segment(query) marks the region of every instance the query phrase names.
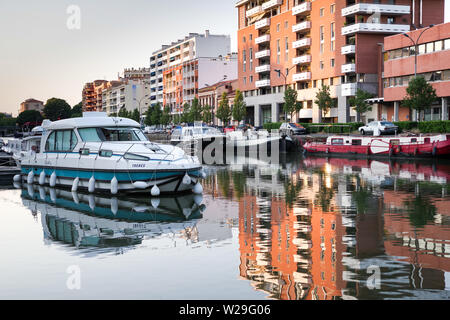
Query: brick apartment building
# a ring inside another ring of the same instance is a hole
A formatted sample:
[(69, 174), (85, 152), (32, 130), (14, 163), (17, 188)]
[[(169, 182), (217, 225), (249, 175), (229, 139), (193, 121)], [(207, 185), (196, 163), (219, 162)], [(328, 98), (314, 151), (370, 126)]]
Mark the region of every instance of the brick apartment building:
[(198, 90), (205, 87), (226, 79), (237, 79), (237, 58), (235, 54), (230, 54), (231, 50), (231, 43), (230, 36), (224, 35), (212, 35), (208, 30), (203, 34), (191, 33), (183, 39), (173, 42), (169, 45), (163, 45), (162, 48), (153, 53), (150, 59), (150, 98), (152, 104), (159, 103), (170, 107), (173, 113), (181, 113), (183, 105), (186, 103), (190, 104), (195, 97), (198, 97)]
[[(317, 0), (313, 1), (295, 0), (239, 0), (236, 5), (238, 12), (238, 87), (243, 90), (248, 110), (247, 122), (257, 125), (280, 120), (283, 116), (282, 108), (285, 84), (297, 89), (299, 99), (303, 104), (303, 108), (294, 120), (304, 122), (347, 122), (355, 120), (356, 114), (349, 106), (349, 98), (355, 95), (358, 88), (362, 89), (378, 96), (383, 63), (382, 56), (382, 45), (385, 37), (410, 31), (414, 26), (443, 23), (444, 19), (444, 0), (423, 0)], [(323, 85), (330, 86), (331, 96), (337, 100), (337, 106), (324, 116), (314, 101), (317, 93)], [(377, 118), (377, 109), (364, 116), (363, 121)]]

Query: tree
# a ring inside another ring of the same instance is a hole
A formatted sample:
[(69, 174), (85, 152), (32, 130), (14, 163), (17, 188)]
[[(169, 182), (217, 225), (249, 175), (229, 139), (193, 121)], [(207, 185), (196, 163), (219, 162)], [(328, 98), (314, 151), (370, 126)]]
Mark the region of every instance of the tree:
[[(420, 122), (420, 116), (421, 112), (427, 109), (431, 108), (431, 106), (438, 98), (435, 89), (426, 81), (424, 77), (419, 76), (414, 78), (410, 81), (407, 90), (407, 95), (405, 96), (402, 104), (407, 107), (408, 107), (417, 111), (419, 115), (418, 119)], [(424, 118), (424, 113), (423, 115), (422, 121)]]
[(363, 114), (367, 112), (372, 110), (372, 106), (368, 103), (365, 101), (368, 99), (373, 98), (373, 95), (370, 93), (360, 89), (357, 89), (357, 91), (355, 97), (350, 97), (349, 102), (350, 106), (354, 109), (357, 114), (357, 122), (361, 122), (361, 114)]
[(331, 96), (330, 91), (330, 87), (325, 85), (323, 85), (321, 89), (318, 93), (317, 91), (316, 97), (315, 104), (317, 104), (319, 108), (322, 112), (324, 117), (330, 110), (332, 108), (336, 107), (336, 103), (334, 99)]
[(222, 121), (223, 125), (228, 125), (228, 124), (231, 119), (231, 111), (229, 105), (229, 101), (227, 97), (227, 94), (224, 92), (222, 96), (222, 98), (219, 104), (219, 106), (217, 112), (217, 118), (218, 118)]
[(163, 125), (167, 126), (170, 122), (171, 121), (170, 108), (169, 106), (165, 106), (162, 113), (160, 121), (162, 125)]
[(192, 122), (190, 116), (191, 116), (190, 109), (191, 106), (187, 103), (186, 102), (183, 106), (183, 111), (181, 117), (181, 122), (186, 123)]
[(19, 125), (22, 126), (27, 122), (40, 122), (44, 119), (43, 118), (40, 112), (35, 110), (26, 110), (28, 111), (24, 111), (18, 115), (17, 120), (16, 120)]
[(156, 103), (152, 108), (151, 119), (151, 123), (154, 125), (159, 125), (161, 124), (161, 120), (162, 114), (161, 105), (158, 103)]
[(138, 109), (136, 108), (131, 112), (130, 116), (131, 116), (130, 118), (135, 121), (139, 123), (140, 123), (140, 114)]
[(118, 115), (118, 117), (127, 118), (131, 117), (130, 116), (129, 113), (125, 107), (123, 107), (119, 110)]
[(82, 108), (82, 102), (81, 102), (76, 105), (72, 107), (71, 112), (71, 118), (83, 117), (82, 116), (83, 113)]
[(290, 87), (287, 87), (285, 91), (284, 98), (284, 100), (283, 111), (291, 116), (291, 120), (293, 119), (293, 115), (295, 112), (299, 112), (301, 110), (302, 106), (301, 102), (297, 101), (297, 91)]
[(212, 121), (212, 117), (211, 106), (208, 105), (204, 105), (202, 109), (202, 121), (205, 123), (211, 123)]
[(56, 98), (52, 98), (48, 100), (47, 101), (43, 111), (46, 118), (52, 121), (55, 121), (70, 118), (71, 116), (71, 108), (70, 106), (65, 100)]
[(192, 102), (192, 104), (190, 110), (190, 118), (191, 122), (200, 121), (202, 120), (202, 109), (197, 98), (195, 97)]
[(242, 92), (240, 90), (236, 90), (236, 94), (234, 99), (234, 103), (232, 113), (234, 120), (238, 121), (239, 123), (243, 120), (245, 119), (247, 112), (247, 108), (245, 103), (244, 100)]

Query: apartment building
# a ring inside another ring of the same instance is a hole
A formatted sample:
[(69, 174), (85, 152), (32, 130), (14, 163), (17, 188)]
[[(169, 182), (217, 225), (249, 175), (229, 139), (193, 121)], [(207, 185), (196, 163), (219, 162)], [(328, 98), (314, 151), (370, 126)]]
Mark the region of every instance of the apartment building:
[(101, 93), (104, 88), (108, 86), (108, 81), (104, 80), (96, 80), (85, 84), (82, 91), (82, 106), (84, 112), (95, 112), (101, 110), (102, 102), (101, 98), (103, 97)]
[(221, 81), (212, 85), (198, 90), (198, 94), (199, 104), (202, 106), (210, 106), (212, 115), (212, 123), (216, 125), (223, 125), (221, 121), (216, 116), (219, 105), (223, 95), (223, 93), (226, 93), (229, 103), (231, 109), (234, 102), (237, 86), (238, 81), (237, 80), (231, 80)]
[(123, 81), (128, 81), (132, 80), (133, 81), (150, 83), (150, 68), (125, 68), (123, 73), (123, 77), (118, 77)]
[(117, 114), (121, 108), (126, 108), (127, 111), (133, 111), (136, 109), (140, 110), (142, 116), (147, 111), (150, 104), (148, 99), (149, 85), (138, 81), (128, 80), (130, 81), (120, 82), (116, 81), (112, 82), (110, 86), (102, 91), (102, 111), (108, 114)]
[(231, 43), (230, 36), (224, 35), (212, 35), (208, 30), (203, 34), (191, 33), (183, 39), (179, 40), (168, 45), (163, 45), (162, 48), (154, 52), (150, 59), (150, 98), (152, 105), (158, 102), (162, 105), (169, 105), (173, 113), (178, 113), (182, 111), (183, 104), (187, 103), (191, 103), (194, 98), (198, 96), (198, 90), (204, 87), (225, 79), (237, 79), (237, 56), (231, 53)]
[(413, 41), (418, 42), (417, 59), (417, 76), (423, 76), (429, 82), (436, 91), (439, 100), (429, 109), (425, 111), (425, 120), (449, 120), (448, 106), (450, 99), (450, 23), (433, 26), (434, 27), (426, 29), (420, 29), (407, 33), (408, 37), (401, 35), (392, 36), (384, 38), (384, 76), (380, 102), (377, 106), (379, 107), (380, 118), (391, 121), (406, 121), (415, 120), (415, 115), (410, 112), (409, 108), (400, 106), (402, 101), (406, 95), (406, 89), (410, 80), (415, 74), (415, 47)]
[[(243, 90), (248, 110), (247, 121), (255, 125), (261, 125), (266, 122), (274, 122), (284, 118), (282, 110), (286, 85), (296, 89), (298, 93), (298, 100), (303, 103), (303, 108), (293, 121), (308, 122), (347, 122), (355, 120), (356, 114), (349, 106), (349, 98), (356, 94), (358, 88), (378, 96), (379, 92), (382, 64), (382, 46), (384, 37), (410, 31), (412, 26), (442, 23), (444, 18), (444, 2), (440, 0), (430, 0), (425, 3), (421, 0), (317, 0), (313, 1), (297, 0), (240, 0), (236, 5), (238, 12), (238, 70), (239, 88)], [(315, 103), (316, 95), (323, 85), (330, 86), (331, 96), (336, 100), (337, 106), (324, 115)], [(363, 116), (366, 121), (377, 118), (376, 110)]]
[(20, 104), (19, 113), (19, 114), (25, 111), (32, 110), (38, 111), (41, 113), (43, 112), (44, 108), (44, 103), (41, 101), (34, 99), (31, 98), (26, 100)]

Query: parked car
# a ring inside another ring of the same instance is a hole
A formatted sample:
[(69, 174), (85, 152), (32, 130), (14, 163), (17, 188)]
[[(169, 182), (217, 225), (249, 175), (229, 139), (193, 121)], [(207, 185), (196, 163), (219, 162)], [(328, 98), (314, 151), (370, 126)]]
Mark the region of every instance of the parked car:
[(223, 132), (225, 133), (232, 132), (236, 131), (236, 130), (235, 126), (228, 126), (224, 128)]
[(245, 131), (249, 129), (252, 129), (252, 126), (248, 124), (241, 124), (235, 129), (238, 131)]
[(397, 131), (398, 133), (399, 128), (391, 122), (385, 121), (373, 121), (371, 122), (365, 126), (359, 128), (358, 130), (362, 135), (371, 134), (373, 135), (377, 129), (379, 130), (380, 134), (396, 134)]
[(290, 135), (299, 135), (306, 134), (306, 127), (305, 129), (302, 125), (294, 123), (283, 123), (280, 128), (280, 132), (283, 134)]

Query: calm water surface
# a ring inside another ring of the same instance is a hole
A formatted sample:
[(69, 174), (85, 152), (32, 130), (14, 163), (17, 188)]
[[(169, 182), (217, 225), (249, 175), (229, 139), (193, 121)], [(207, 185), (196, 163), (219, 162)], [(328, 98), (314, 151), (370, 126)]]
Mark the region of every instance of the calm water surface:
[[(308, 157), (284, 159), (280, 165), (270, 165), (250, 158), (247, 164), (222, 167), (207, 167), (208, 176), (203, 183), (205, 191), (203, 197), (189, 195), (152, 200), (148, 198), (115, 198), (99, 195), (73, 194), (66, 190), (23, 186), (19, 189), (5, 185), (0, 191), (0, 299), (7, 299), (307, 299), (450, 299), (450, 162), (391, 162)], [(73, 269), (79, 272), (79, 290), (69, 290)]]

